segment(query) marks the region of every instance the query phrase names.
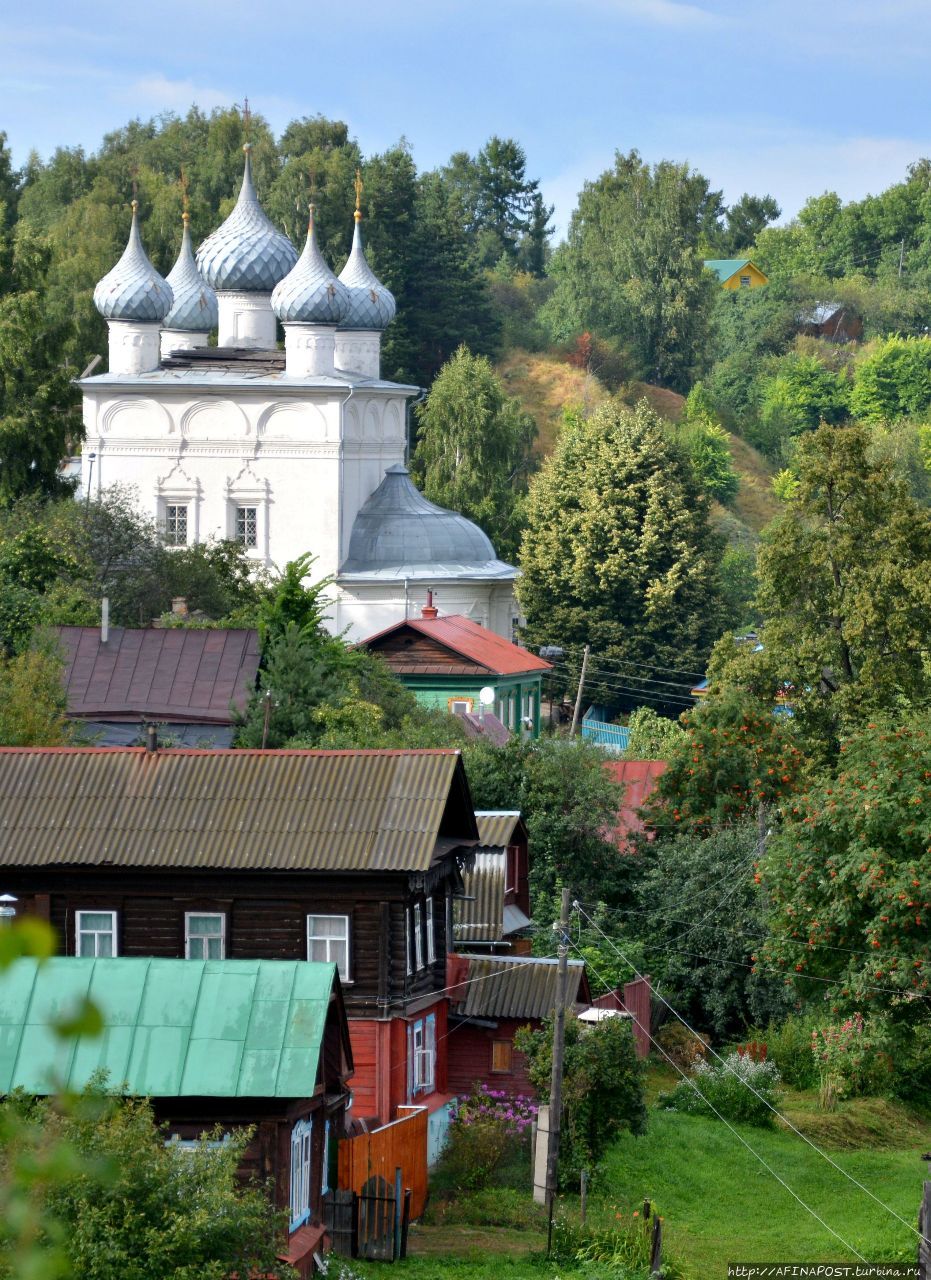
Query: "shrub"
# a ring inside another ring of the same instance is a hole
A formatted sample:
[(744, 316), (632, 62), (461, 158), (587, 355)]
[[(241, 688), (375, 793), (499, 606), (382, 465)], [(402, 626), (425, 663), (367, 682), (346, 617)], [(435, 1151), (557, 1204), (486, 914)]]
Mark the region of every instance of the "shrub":
[(530, 1131), (537, 1109), (530, 1099), (520, 1095), (512, 1097), (501, 1091), (488, 1090), (484, 1085), (478, 1085), (466, 1099), (454, 1104), (447, 1142), (444, 1149), (439, 1172), (441, 1180), (450, 1182), (458, 1189), (476, 1190), (488, 1186), (503, 1165), (529, 1144)]
[[(592, 1265), (607, 1264), (610, 1269), (609, 1274), (619, 1280), (648, 1273), (651, 1259), (652, 1221), (651, 1217), (642, 1217), (638, 1209), (628, 1216), (619, 1212), (615, 1213), (615, 1223), (609, 1227), (576, 1224), (564, 1218), (556, 1219), (553, 1226), (551, 1260), (566, 1265), (581, 1264), (588, 1274)], [(662, 1274), (669, 1280), (679, 1280), (682, 1274), (675, 1261), (664, 1256)]]
[(680, 1022), (676, 1021), (662, 1028), (656, 1036), (657, 1043), (674, 1066), (684, 1071), (691, 1071), (698, 1062), (705, 1059), (710, 1041), (707, 1036), (694, 1034)]
[(735, 1051), (729, 1054), (723, 1062), (712, 1064), (698, 1062), (691, 1080), (682, 1080), (671, 1093), (660, 1097), (659, 1105), (667, 1110), (719, 1118), (760, 1126), (769, 1126), (772, 1122), (772, 1108), (775, 1104), (780, 1076), (773, 1062), (756, 1060), (747, 1054), (742, 1055)]
[(883, 1092), (891, 1080), (891, 1060), (884, 1046), (884, 1037), (877, 1025), (865, 1022), (861, 1014), (857, 1012), (841, 1023), (829, 1024), (811, 1033), (811, 1049), (820, 1077), (820, 1100), (823, 1110), (833, 1110), (839, 1098), (872, 1095)]
[(811, 1039), (814, 1023), (812, 1019), (792, 1014), (779, 1024), (770, 1023), (764, 1034), (768, 1052), (768, 1059), (775, 1064), (784, 1083), (793, 1088), (801, 1090), (814, 1087), (818, 1082), (818, 1071), (811, 1052)]

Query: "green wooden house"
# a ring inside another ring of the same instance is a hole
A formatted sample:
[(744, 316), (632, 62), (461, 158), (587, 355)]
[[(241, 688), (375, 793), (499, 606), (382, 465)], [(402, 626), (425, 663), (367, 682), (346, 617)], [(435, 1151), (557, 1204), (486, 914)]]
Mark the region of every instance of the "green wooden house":
[(379, 654), (423, 705), (478, 718), (484, 711), (479, 695), (484, 688), (492, 689), (494, 699), (484, 710), (492, 714), (510, 731), (538, 737), (541, 725), (541, 697), (543, 676), (552, 669), (550, 663), (462, 615), (437, 616), (437, 609), (427, 605), (421, 617), (400, 622), (361, 642), (371, 651)]

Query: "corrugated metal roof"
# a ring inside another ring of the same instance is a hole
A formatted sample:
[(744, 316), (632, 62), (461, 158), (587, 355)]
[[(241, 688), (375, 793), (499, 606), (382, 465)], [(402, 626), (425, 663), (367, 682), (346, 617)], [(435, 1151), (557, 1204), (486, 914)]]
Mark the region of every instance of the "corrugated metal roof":
[[(463, 615), (450, 615), (436, 618), (410, 618), (365, 639), (362, 643), (377, 650), (378, 642), (404, 628), (409, 628), (497, 675), (515, 675), (529, 673), (539, 673), (552, 670), (552, 664), (526, 649), (514, 644)], [(407, 673), (402, 654), (394, 652), (385, 657), (394, 672)], [(423, 662), (416, 662), (412, 666), (413, 674)]]
[(69, 715), (89, 719), (151, 719), (206, 723), (229, 724), (232, 719), (231, 707), (243, 709), (255, 684), (260, 655), (257, 631), (249, 629), (155, 628), (145, 629), (110, 628), (107, 643), (101, 643), (100, 627), (59, 627), (56, 631), (66, 653), (65, 681)]
[[(91, 959), (58, 956), (41, 965), (30, 959), (18, 960), (0, 976), (0, 1094), (18, 1087), (32, 1094), (83, 1088), (95, 1071), (107, 1071), (111, 1085), (139, 1096), (308, 1097), (314, 1093), (321, 1047), (336, 969), (334, 964), (294, 961), (242, 960), (205, 961), (139, 958)], [(72, 1040), (58, 1038), (48, 1026), (54, 1016), (76, 1009), (89, 996), (104, 1015), (103, 1035)]]
[[(480, 846), (492, 848), (505, 848), (514, 841), (514, 832), (519, 825), (523, 827), (520, 812), (516, 810), (476, 811), (475, 815), (478, 828)], [(521, 835), (526, 836), (526, 832), (522, 830)]]
[(454, 938), (458, 942), (499, 941), (503, 938), (503, 924), (506, 868), (506, 853), (499, 851), (476, 851), (472, 869), (462, 871), (463, 887), (466, 899), (454, 899)]
[[(545, 1018), (553, 1015), (556, 1005), (557, 977), (557, 960), (533, 957), (490, 957), (468, 956), (468, 970), (460, 993), (455, 990), (451, 991), (454, 1012), (460, 1016), (512, 1018)], [(583, 961), (569, 959), (566, 1008), (570, 1009), (577, 1003), (583, 982), (585, 967)]]
[(750, 259), (707, 259), (703, 261), (704, 267), (714, 273), (722, 284), (741, 269), (749, 265), (754, 265)]
[[(256, 870), (427, 870), (433, 860), (443, 818), (458, 778), (462, 796), (468, 795), (459, 752), (450, 750), (386, 751), (214, 751), (173, 748), (150, 753), (143, 748), (0, 748), (0, 865), (101, 865), (191, 868), (217, 867)], [(463, 804), (460, 830), (442, 832), (470, 844), (477, 834), (470, 810)]]

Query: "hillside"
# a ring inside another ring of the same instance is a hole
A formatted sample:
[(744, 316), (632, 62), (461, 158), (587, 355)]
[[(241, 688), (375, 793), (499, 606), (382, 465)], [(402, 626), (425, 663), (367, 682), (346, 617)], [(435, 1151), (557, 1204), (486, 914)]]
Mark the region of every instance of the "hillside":
[[(588, 413), (611, 396), (596, 376), (570, 365), (557, 356), (513, 350), (497, 365), (497, 371), (508, 394), (518, 398), (525, 409), (535, 417), (539, 431), (536, 451), (545, 457), (553, 449), (565, 407), (581, 406)], [(779, 506), (770, 486), (775, 470), (766, 458), (740, 437), (730, 434), (730, 444), (734, 466), (740, 479), (740, 489), (730, 512), (717, 508), (725, 522), (730, 523), (734, 517), (753, 534), (757, 534), (777, 513)], [(678, 421), (685, 398), (674, 392), (648, 383), (634, 382), (624, 388), (621, 399), (632, 405), (645, 398), (656, 412), (671, 421)]]

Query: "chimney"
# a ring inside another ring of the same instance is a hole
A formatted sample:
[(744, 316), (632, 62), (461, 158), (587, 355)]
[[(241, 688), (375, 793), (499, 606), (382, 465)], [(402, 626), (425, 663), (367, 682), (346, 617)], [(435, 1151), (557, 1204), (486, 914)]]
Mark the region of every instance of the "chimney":
[(172, 615), (182, 618), (188, 618), (188, 607), (186, 597), (177, 597), (172, 599), (171, 606)]
[(427, 594), (427, 602), (422, 609), (422, 619), (434, 619), (438, 617), (438, 610), (433, 603), (433, 593), (432, 589), (428, 589)]
[(101, 625), (100, 638), (101, 644), (107, 644), (109, 636), (109, 601), (108, 597), (102, 597), (101, 606)]
[(146, 726), (146, 752), (151, 755), (157, 754), (158, 750), (157, 724), (151, 723)]

